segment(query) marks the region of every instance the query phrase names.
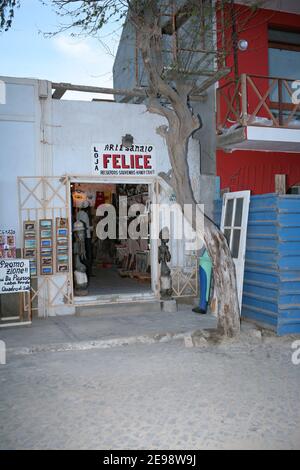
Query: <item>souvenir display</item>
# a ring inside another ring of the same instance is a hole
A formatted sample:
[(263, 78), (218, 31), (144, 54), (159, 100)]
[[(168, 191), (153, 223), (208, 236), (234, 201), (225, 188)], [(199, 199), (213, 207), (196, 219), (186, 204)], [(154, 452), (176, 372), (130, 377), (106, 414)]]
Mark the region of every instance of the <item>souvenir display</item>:
[(36, 225), (36, 221), (26, 220), (23, 224), (23, 246), (24, 258), (30, 260), (30, 276), (37, 276), (37, 240)]
[(69, 272), (69, 240), (68, 236), (69, 234), (68, 219), (64, 218), (56, 218), (56, 273)]
[(95, 204), (95, 208), (97, 209), (99, 205), (101, 205), (105, 203), (105, 196), (103, 191), (97, 191), (96, 193)]
[(87, 196), (86, 192), (78, 188), (72, 192), (72, 197), (73, 203), (75, 207), (80, 207), (81, 203), (87, 200)]
[(13, 230), (1, 230), (0, 233), (0, 258), (16, 258), (16, 240), (15, 231)]
[(39, 222), (40, 247), (40, 275), (53, 275), (53, 223), (52, 219), (41, 219)]
[(85, 228), (83, 222), (79, 221), (76, 221), (73, 226), (74, 240), (73, 244), (74, 266), (74, 279), (75, 295), (83, 296), (88, 294), (88, 286), (87, 267), (82, 261), (86, 259), (85, 240)]

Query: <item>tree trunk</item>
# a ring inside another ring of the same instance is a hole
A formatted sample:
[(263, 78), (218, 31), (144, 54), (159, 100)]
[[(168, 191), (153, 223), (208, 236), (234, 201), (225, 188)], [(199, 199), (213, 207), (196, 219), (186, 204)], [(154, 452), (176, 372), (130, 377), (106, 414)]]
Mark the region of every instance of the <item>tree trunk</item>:
[[(166, 140), (172, 171), (172, 176), (169, 182), (175, 192), (177, 201), (183, 211), (185, 203), (191, 205), (195, 216), (186, 215), (192, 219), (188, 221), (196, 232), (196, 210), (200, 211), (195, 200), (191, 184), (187, 159), (188, 153), (188, 141), (195, 130), (199, 129), (200, 123), (198, 116), (194, 115), (192, 110), (188, 104), (188, 99), (196, 83), (194, 79), (180, 75), (171, 82), (164, 78), (163, 71), (162, 38), (162, 31), (157, 10), (157, 1), (148, 1), (148, 9), (144, 11), (141, 19), (137, 14), (131, 18), (136, 28), (138, 47), (141, 53), (148, 80), (148, 88), (147, 93), (149, 98), (147, 106), (149, 112), (164, 116), (168, 122), (168, 126), (162, 126), (156, 130)], [(199, 234), (204, 241), (206, 245), (213, 264), (214, 276), (215, 295), (218, 301), (217, 309), (218, 321), (218, 328), (221, 334), (232, 337), (238, 335), (240, 330), (240, 321), (239, 308), (236, 285), (235, 267), (225, 237), (210, 219), (203, 214), (205, 218), (204, 233)], [(162, 104), (161, 96), (168, 100), (168, 105)]]
[[(218, 329), (221, 334), (229, 337), (233, 337), (238, 335), (240, 331), (240, 315), (236, 284), (235, 266), (226, 240), (224, 235), (210, 219), (204, 213), (204, 234), (199, 234), (205, 243), (209, 254), (212, 260), (214, 280), (214, 295), (217, 300), (217, 307)], [(184, 211), (184, 204), (191, 204), (193, 209), (192, 214), (192, 218), (188, 221), (196, 232), (196, 210), (200, 210), (194, 197), (190, 179), (188, 163), (187, 162), (187, 147), (188, 139), (184, 136), (179, 132), (174, 134), (169, 132), (165, 135), (168, 147), (172, 168), (176, 168), (172, 185), (176, 195), (176, 200)]]

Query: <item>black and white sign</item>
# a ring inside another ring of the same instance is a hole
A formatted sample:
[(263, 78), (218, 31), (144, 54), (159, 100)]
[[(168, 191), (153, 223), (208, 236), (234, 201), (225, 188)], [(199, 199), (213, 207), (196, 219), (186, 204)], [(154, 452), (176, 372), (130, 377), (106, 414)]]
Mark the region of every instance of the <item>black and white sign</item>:
[(0, 294), (21, 292), (25, 292), (30, 290), (30, 271), (29, 260), (23, 259), (0, 259)]
[(107, 176), (111, 175), (118, 176), (154, 176), (156, 173), (156, 162), (154, 148), (152, 145), (133, 145), (129, 147), (126, 147), (121, 144), (103, 143), (94, 144), (92, 148), (93, 154), (93, 173), (102, 176)]

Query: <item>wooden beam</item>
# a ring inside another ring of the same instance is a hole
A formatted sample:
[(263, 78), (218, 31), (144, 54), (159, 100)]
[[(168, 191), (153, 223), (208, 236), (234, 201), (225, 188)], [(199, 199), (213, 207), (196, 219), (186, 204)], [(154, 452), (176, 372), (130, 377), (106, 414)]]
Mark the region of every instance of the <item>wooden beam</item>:
[(244, 142), (247, 138), (247, 137), (244, 126), (226, 134), (222, 134), (217, 136), (217, 148), (220, 149), (230, 149), (230, 147), (234, 147), (237, 144)]
[[(221, 70), (220, 71), (216, 71), (212, 69), (207, 69), (191, 70), (180, 69), (178, 70), (172, 68), (164, 67), (164, 72), (163, 70), (164, 75), (167, 79), (174, 80), (175, 80), (181, 77), (179, 76), (193, 77), (196, 79), (195, 77), (209, 77), (214, 78)], [(228, 67), (224, 69), (221, 69), (226, 71), (226, 75), (232, 70)]]
[[(52, 83), (52, 89), (56, 89), (51, 98), (59, 99), (59, 91), (62, 97), (67, 90), (73, 91), (77, 91), (82, 92), (107, 94), (123, 96), (124, 97), (122, 101), (125, 102), (126, 97), (132, 98), (137, 97), (145, 99), (147, 98), (147, 93), (145, 88), (124, 89), (108, 88), (80, 85), (75, 85), (68, 83)], [(199, 95), (195, 93), (190, 97), (191, 101), (202, 101), (206, 96), (203, 94), (199, 94)]]
[(90, 86), (80, 85), (75, 85), (68, 83), (52, 83), (52, 88), (56, 90), (56, 91), (60, 90), (64, 90), (64, 92), (68, 90), (73, 91), (78, 91), (82, 92), (107, 94), (118, 95), (122, 95), (131, 97), (140, 96), (146, 97), (146, 92), (142, 89), (125, 90), (121, 89), (109, 88)]
[(60, 88), (55, 89), (52, 95), (52, 98), (55, 99), (61, 99), (64, 94), (66, 93), (67, 89), (62, 87)]
[(231, 70), (230, 68), (225, 68), (216, 72), (210, 77), (197, 87), (196, 91), (197, 95), (200, 95), (205, 91), (211, 86), (229, 74)]
[(134, 103), (137, 104), (141, 104), (144, 100), (146, 98), (140, 97), (135, 97), (134, 99)]
[(275, 192), (279, 194), (286, 194), (286, 175), (284, 174), (276, 174), (275, 177)]
[[(133, 97), (127, 96), (125, 96), (121, 98), (120, 101), (122, 103), (128, 103), (131, 99)], [(144, 97), (141, 97), (141, 99), (144, 99)]]
[[(194, 12), (194, 9), (192, 4), (191, 6), (187, 0), (182, 6), (177, 9), (175, 13), (176, 15), (176, 30), (178, 30), (189, 18)], [(165, 24), (163, 24), (162, 30), (163, 34), (168, 35), (172, 35), (174, 31), (173, 20), (173, 15), (171, 14), (164, 14), (163, 12), (162, 17), (164, 16), (169, 17)]]

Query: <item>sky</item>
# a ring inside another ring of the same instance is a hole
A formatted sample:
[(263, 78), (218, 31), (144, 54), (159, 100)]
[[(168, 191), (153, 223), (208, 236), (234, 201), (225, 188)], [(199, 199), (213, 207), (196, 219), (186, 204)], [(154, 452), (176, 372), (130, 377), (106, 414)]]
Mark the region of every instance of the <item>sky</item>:
[[(21, 7), (16, 10), (15, 17), (12, 27), (8, 32), (0, 33), (0, 75), (5, 76), (45, 79), (55, 82), (66, 82), (75, 84), (113, 87), (112, 68), (121, 32), (121, 24), (107, 25), (103, 31), (99, 34), (99, 38), (73, 38), (66, 32), (50, 38), (45, 38), (42, 33), (56, 31), (59, 19), (51, 7), (42, 5), (39, 0), (21, 0)], [(91, 99), (91, 95), (83, 93), (79, 95), (75, 92), (68, 92), (65, 97), (70, 99), (78, 96), (82, 99)], [(96, 95), (98, 99), (102, 95)]]

